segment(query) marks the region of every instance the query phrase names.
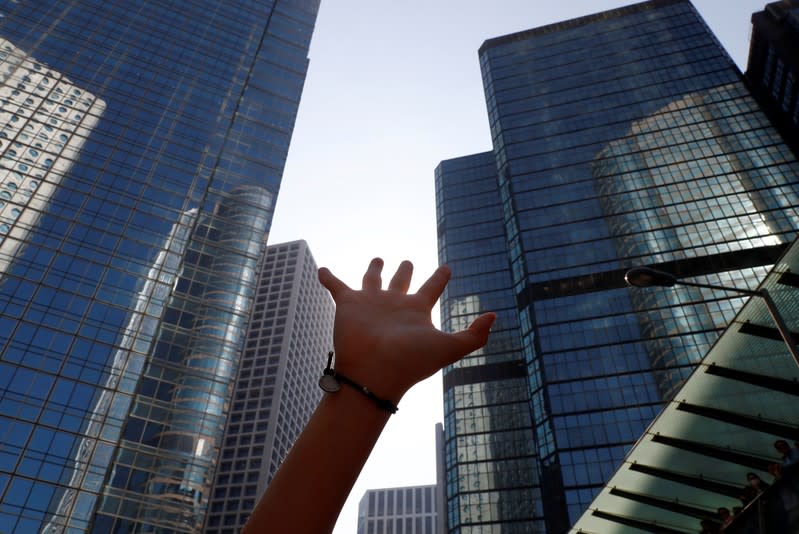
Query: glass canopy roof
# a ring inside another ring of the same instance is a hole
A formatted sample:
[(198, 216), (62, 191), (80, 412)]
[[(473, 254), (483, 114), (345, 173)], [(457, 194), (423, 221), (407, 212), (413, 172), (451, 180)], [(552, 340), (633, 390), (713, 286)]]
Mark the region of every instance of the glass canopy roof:
[[(785, 440), (793, 449), (799, 440), (799, 367), (790, 354), (769, 313), (763, 298), (755, 296), (748, 301), (673, 399), (653, 422), (629, 453), (620, 467), (573, 528), (572, 533), (610, 534), (647, 532), (674, 533), (720, 532), (719, 507), (739, 514), (722, 532), (746, 533), (799, 532), (796, 522), (799, 515), (799, 464), (784, 470), (784, 476), (778, 480), (769, 472), (770, 466), (783, 463), (781, 456), (775, 449), (776, 440)], [(768, 291), (796, 340), (799, 340), (799, 241), (795, 241), (760, 286)], [(752, 473), (772, 487), (745, 505), (753, 495), (750, 482)], [(648, 288), (641, 291), (681, 291), (680, 285), (672, 288)]]

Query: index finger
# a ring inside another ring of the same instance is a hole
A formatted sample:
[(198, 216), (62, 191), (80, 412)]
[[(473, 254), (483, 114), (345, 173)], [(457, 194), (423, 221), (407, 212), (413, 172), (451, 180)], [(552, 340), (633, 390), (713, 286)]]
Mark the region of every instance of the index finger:
[(451, 270), (445, 265), (441, 265), (436, 270), (420, 288), (416, 294), (424, 298), (429, 304), (432, 307), (439, 298), (449, 280), (451, 275)]

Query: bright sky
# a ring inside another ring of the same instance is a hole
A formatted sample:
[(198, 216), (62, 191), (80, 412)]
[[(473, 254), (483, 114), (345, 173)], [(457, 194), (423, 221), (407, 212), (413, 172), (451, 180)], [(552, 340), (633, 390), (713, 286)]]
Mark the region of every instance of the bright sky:
[[(327, 266), (352, 287), (359, 286), (362, 273), (372, 256), (381, 256), (386, 262), (387, 279), (402, 259), (411, 259), (417, 268), (416, 288), (437, 266), (435, 203), (433, 170), (441, 160), (489, 150), (491, 145), (477, 51), (486, 39), (633, 3), (613, 0), (491, 0), (323, 0), (310, 52), (311, 61), (269, 241), (273, 244), (305, 238), (319, 266)], [(439, 374), (413, 388), (400, 403), (400, 412), (393, 416), (354, 488), (333, 533), (356, 534), (358, 502), (366, 489), (435, 483), (434, 424), (443, 420), (441, 379)], [(693, 0), (696, 6), (740, 68), (744, 69), (748, 51), (751, 13), (762, 9), (768, 0)], [(439, 324), (438, 310), (434, 312), (434, 323)], [(325, 357), (320, 354), (320, 370)]]

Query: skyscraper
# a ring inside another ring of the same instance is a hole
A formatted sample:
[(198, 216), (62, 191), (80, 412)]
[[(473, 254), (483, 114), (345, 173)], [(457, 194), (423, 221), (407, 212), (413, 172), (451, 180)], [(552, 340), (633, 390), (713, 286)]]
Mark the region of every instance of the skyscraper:
[(232, 401), (204, 533), (233, 534), (241, 529), (255, 504), (267, 487), (294, 441), (306, 424), (322, 395), (318, 380), (328, 352), (333, 346), (332, 332), (335, 307), (329, 293), (318, 281), (316, 264), (304, 240), (268, 246), (259, 275), (254, 307)]
[[(682, 383), (741, 304), (741, 299), (707, 290), (677, 293), (630, 290), (623, 283), (627, 268), (645, 263), (693, 280), (754, 288), (799, 229), (799, 164), (744, 86), (741, 74), (687, 0), (654, 0), (485, 41), (479, 52), (494, 151), (442, 163), (436, 171), (440, 260), (451, 264), (455, 276), (442, 300), (442, 326), (455, 331), (485, 310), (499, 309), (503, 346), (488, 347), (444, 372), (449, 519), (451, 532), (475, 532), (489, 524), (502, 525), (503, 532), (564, 532), (580, 515), (644, 429)], [(510, 460), (527, 470), (521, 481), (514, 481)], [(516, 456), (508, 448), (509, 438), (518, 442)]]
[(257, 264), (268, 232), (308, 62), (307, 54), (319, 0), (208, 3), (72, 0), (64, 2), (0, 2), (0, 89), (3, 125), (0, 141), (0, 516), (0, 530), (24, 532), (75, 530), (97, 532), (161, 531), (194, 532), (203, 525), (224, 423), (255, 290)]
[(452, 268), (453, 278), (445, 289), (441, 301), (441, 323), (444, 330), (460, 331), (484, 310), (493, 310), (497, 316), (487, 345), (444, 371), (444, 436), (448, 525), (451, 532), (468, 531), (468, 524), (498, 523), (511, 532), (543, 532), (543, 512), (525, 365), (522, 359), (520, 328), (507, 253), (494, 154), (487, 152), (442, 162), (436, 170), (437, 213), (439, 226), (439, 260)]
[(799, 152), (799, 0), (782, 0), (766, 4), (765, 10), (752, 14), (752, 31), (749, 56), (746, 73), (746, 78), (753, 93), (797, 155)]

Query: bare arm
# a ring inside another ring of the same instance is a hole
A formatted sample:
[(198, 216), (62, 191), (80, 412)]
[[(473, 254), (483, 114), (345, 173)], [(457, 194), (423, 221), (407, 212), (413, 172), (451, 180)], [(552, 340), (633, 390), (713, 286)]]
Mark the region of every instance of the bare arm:
[[(382, 290), (382, 260), (374, 259), (364, 276), (362, 290), (352, 290), (326, 269), (320, 269), (319, 279), (332, 295), (337, 305), (334, 332), (337, 371), (371, 390), (378, 396), (397, 404), (411, 386), (485, 344), (494, 314), (481, 315), (465, 332), (447, 334), (436, 329), (430, 319), (431, 311), (449, 279), (449, 268), (439, 267), (414, 296), (407, 294), (413, 268), (409, 261), (401, 264), (386, 290)], [(242, 533), (247, 534), (283, 533), (312, 534), (331, 532), (342, 507), (350, 491), (390, 415), (361, 393), (346, 385), (336, 393), (326, 394), (256, 507)]]

